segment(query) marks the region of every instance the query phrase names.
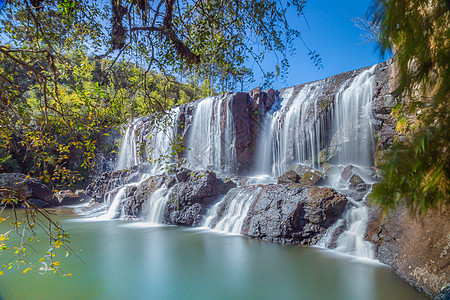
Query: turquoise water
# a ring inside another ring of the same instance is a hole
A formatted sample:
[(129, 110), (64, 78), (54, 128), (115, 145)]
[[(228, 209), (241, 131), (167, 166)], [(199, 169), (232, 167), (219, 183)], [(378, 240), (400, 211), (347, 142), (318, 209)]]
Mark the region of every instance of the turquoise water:
[[(120, 221), (89, 222), (70, 215), (56, 217), (71, 234), (71, 245), (86, 263), (84, 264), (73, 255), (61, 260), (64, 271), (72, 273), (71, 278), (49, 274), (41, 275), (34, 270), (22, 275), (22, 270), (10, 271), (0, 277), (0, 294), (3, 299), (397, 299), (422, 299), (426, 298), (400, 279), (388, 268), (382, 265), (361, 261), (318, 248), (297, 246), (286, 246), (250, 239), (240, 236), (225, 235), (206, 230), (164, 226), (152, 227), (143, 224)], [(37, 250), (44, 250), (46, 246), (43, 240)], [(1, 264), (5, 257), (0, 256)]]

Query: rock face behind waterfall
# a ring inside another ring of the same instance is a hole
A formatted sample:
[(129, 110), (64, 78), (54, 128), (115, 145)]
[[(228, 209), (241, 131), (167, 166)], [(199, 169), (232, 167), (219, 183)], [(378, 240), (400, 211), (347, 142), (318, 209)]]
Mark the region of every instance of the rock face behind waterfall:
[(340, 218), (345, 208), (348, 201), (345, 196), (336, 192), (334, 189), (308, 186), (298, 184), (286, 185), (288, 184), (266, 185), (259, 196), (251, 206), (243, 226), (242, 233), (250, 237), (260, 239), (281, 243), (306, 244), (312, 245), (319, 241), (325, 232), (336, 220)]

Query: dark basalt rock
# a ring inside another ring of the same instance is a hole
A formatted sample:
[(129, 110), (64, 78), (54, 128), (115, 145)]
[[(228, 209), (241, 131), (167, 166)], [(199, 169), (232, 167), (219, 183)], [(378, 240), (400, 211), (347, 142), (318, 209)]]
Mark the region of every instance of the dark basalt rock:
[(91, 197), (92, 197), (94, 201), (100, 203), (104, 202), (104, 198), (106, 193), (111, 191), (126, 184), (138, 181), (141, 175), (141, 171), (143, 171), (143, 166), (134, 166), (129, 169), (102, 173), (99, 177), (94, 180), (86, 189), (86, 194)]
[(187, 226), (197, 226), (206, 212), (206, 207), (210, 205), (221, 195), (226, 193), (232, 188), (236, 187), (235, 183), (228, 179), (217, 178), (215, 173), (211, 171), (190, 171), (185, 169), (177, 170), (177, 174), (188, 172), (190, 175), (185, 180), (174, 185), (170, 192), (169, 198), (174, 200), (169, 202), (166, 210), (164, 214), (164, 222), (168, 224), (173, 224)]
[(284, 173), (278, 178), (277, 183), (280, 184), (286, 184), (297, 183), (299, 182), (301, 178), (295, 171), (291, 170)]
[(288, 184), (293, 183), (299, 183), (305, 185), (315, 185), (319, 184), (323, 182), (325, 177), (324, 173), (318, 171), (310, 167), (300, 164), (296, 164), (291, 166), (288, 171), (281, 175), (278, 179), (278, 183), (280, 184), (284, 183)]
[(55, 194), (55, 202), (59, 205), (72, 205), (81, 203), (81, 199), (79, 195), (76, 194), (70, 190), (63, 190), (56, 193)]
[(285, 184), (280, 184), (276, 185), (267, 185), (256, 200), (251, 206), (243, 226), (242, 233), (253, 238), (282, 243), (299, 244), (305, 244), (312, 245), (318, 242), (325, 232), (342, 214), (348, 201), (344, 195), (337, 193), (335, 189), (305, 186), (298, 184), (289, 185)]
[[(36, 205), (40, 207), (46, 207), (53, 204), (53, 194), (51, 190), (45, 185), (39, 182), (37, 179), (28, 177), (24, 174), (18, 173), (4, 173), (0, 175), (0, 187), (4, 187), (12, 189), (18, 192), (24, 196), (27, 200)], [(0, 194), (0, 198), (7, 196)]]
[(133, 219), (142, 218), (144, 213), (144, 212), (148, 212), (148, 202), (153, 192), (162, 187), (166, 182), (168, 178), (164, 175), (157, 175), (149, 178), (140, 183), (138, 187), (131, 187), (127, 188), (126, 196), (127, 198), (122, 202), (123, 210), (126, 217)]
[[(158, 175), (152, 176), (142, 182), (137, 186), (128, 186), (125, 190), (125, 199), (122, 201), (120, 209), (124, 213), (124, 217), (130, 219), (145, 219), (145, 215), (149, 213), (149, 201), (155, 191), (161, 188), (168, 189), (167, 199), (171, 199), (165, 205), (162, 223), (187, 226), (197, 226), (206, 212), (206, 208), (214, 202), (221, 195), (237, 185), (229, 179), (217, 178), (215, 173), (211, 171), (192, 171), (182, 168), (176, 170), (170, 175)], [(125, 170), (121, 175), (118, 171), (113, 174), (103, 174), (95, 183), (94, 187), (101, 191), (106, 187), (111, 186), (115, 188), (119, 187), (118, 183), (122, 183), (122, 185), (129, 183), (128, 177), (123, 174), (131, 174)], [(97, 202), (102, 202), (102, 197), (97, 197)], [(91, 192), (96, 191), (91, 187)], [(118, 178), (122, 180), (117, 181)]]
[(449, 284), (450, 266), (449, 262), (450, 248), (450, 209), (449, 205), (443, 205), (440, 210), (431, 210), (418, 218), (409, 215), (406, 208), (400, 207), (385, 216), (379, 207), (370, 207), (366, 239), (374, 243), (376, 256), (381, 262), (391, 266), (397, 274), (419, 290), (424, 292), (432, 298), (440, 294), (447, 295), (441, 290)]

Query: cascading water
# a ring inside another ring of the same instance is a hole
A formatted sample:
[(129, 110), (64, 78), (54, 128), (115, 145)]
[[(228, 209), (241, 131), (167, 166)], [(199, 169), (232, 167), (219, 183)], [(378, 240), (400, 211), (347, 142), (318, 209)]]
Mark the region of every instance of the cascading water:
[[(371, 167), (374, 147), (371, 114), (371, 106), (375, 66), (359, 73), (333, 90), (338, 90), (333, 99), (328, 93), (330, 86), (327, 80), (318, 81), (298, 87), (283, 90), (278, 100), (266, 114), (264, 118), (257, 149), (255, 171), (273, 180), (295, 163), (302, 163), (318, 169), (325, 160), (337, 165), (355, 164), (364, 167)], [(230, 97), (226, 95), (203, 99), (196, 103), (188, 132), (186, 160), (187, 166), (194, 169), (211, 169), (217, 172), (233, 174), (236, 163), (236, 135)], [(135, 120), (130, 124), (125, 134), (119, 161), (118, 168), (127, 168), (140, 163), (146, 159), (157, 162), (159, 157), (166, 153), (177, 134), (179, 109), (174, 107), (167, 116), (169, 121), (162, 129), (154, 125), (148, 117)], [(204, 224), (211, 229), (240, 234), (249, 209), (257, 197), (261, 187), (234, 188), (211, 208)], [(359, 202), (348, 196), (350, 204), (344, 217), (334, 227), (345, 227), (345, 231), (335, 243), (339, 251), (359, 256), (373, 257), (371, 246), (362, 239), (366, 230), (367, 208), (363, 201)], [(165, 188), (160, 188), (153, 193), (148, 200), (148, 223), (160, 223), (171, 190)], [(124, 197), (126, 187), (114, 192), (115, 197), (109, 198), (109, 208), (104, 217), (109, 218), (120, 216), (118, 209)], [(330, 180), (331, 186), (346, 194), (347, 182), (338, 179)], [(153, 164), (151, 174), (158, 172), (170, 156), (160, 162)], [(325, 236), (319, 244), (329, 246)]]
[(152, 193), (148, 200), (148, 216), (146, 221), (152, 224), (159, 224), (162, 220), (162, 216), (164, 211), (165, 205), (169, 200), (169, 197), (171, 189), (165, 188), (167, 187), (163, 187), (158, 189)]
[(323, 116), (318, 116), (317, 95), (322, 92), (323, 86), (322, 81), (307, 84), (294, 96), (294, 88), (286, 89), (280, 96), (280, 103), (273, 106), (279, 110), (272, 110), (268, 112), (264, 119), (263, 132), (260, 134), (261, 138), (259, 144), (256, 163), (257, 172), (264, 174), (271, 174), (274, 178), (280, 175), (295, 163), (310, 161), (307, 163), (313, 166), (317, 166), (317, 158), (325, 135), (324, 132)]
[(115, 170), (120, 170), (125, 169), (138, 164), (139, 160), (137, 153), (136, 144), (136, 127), (143, 122), (139, 119), (136, 119), (128, 124), (122, 143), (119, 153), (118, 162)]
[(211, 208), (205, 222), (205, 227), (228, 233), (241, 234), (243, 224), (251, 205), (260, 193), (263, 187), (257, 187), (253, 189), (235, 188), (231, 190), (217, 203)]
[(168, 112), (168, 114), (153, 119), (145, 118), (139, 118), (132, 121), (127, 127), (119, 154), (118, 164), (116, 170), (126, 169), (147, 161), (151, 163), (150, 173), (155, 174), (159, 172), (173, 157), (170, 150), (171, 146), (176, 140), (176, 131), (178, 124), (179, 107), (175, 107)]
[(234, 144), (235, 136), (234, 124), (231, 111), (229, 97), (209, 97), (199, 102), (194, 114), (187, 146), (189, 150), (187, 154), (187, 162), (193, 169), (211, 169), (217, 171), (230, 171), (233, 167), (236, 161), (236, 153)]
[[(295, 163), (302, 163), (318, 169), (323, 155), (329, 156), (335, 165), (357, 164), (364, 167), (370, 167), (372, 163), (373, 151), (374, 146), (371, 113), (371, 106), (375, 66), (356, 75), (350, 82), (344, 82), (335, 97), (334, 105), (325, 110), (321, 110), (321, 104), (319, 96), (327, 85), (323, 80), (304, 85), (295, 95), (294, 88), (285, 89), (280, 95), (280, 102), (266, 114), (260, 138), (256, 163), (257, 172), (270, 175), (275, 179)], [(346, 225), (346, 230), (336, 242), (338, 251), (358, 256), (373, 258), (373, 251), (369, 243), (364, 241), (368, 210), (365, 204), (356, 201), (348, 196), (351, 203), (343, 220), (339, 221), (339, 225)], [(341, 181), (331, 178), (330, 182), (332, 187), (345, 193), (348, 182), (343, 186)], [(319, 243), (323, 246), (327, 246), (331, 233)], [(325, 149), (324, 144), (329, 144), (331, 149)]]
[(353, 207), (348, 210), (344, 219), (348, 227), (348, 229), (340, 235), (336, 243), (336, 251), (348, 254), (355, 256), (373, 259), (374, 257), (374, 248), (372, 243), (364, 240), (364, 236), (367, 228), (368, 210), (367, 206), (363, 203), (357, 202), (348, 197)]
[(363, 72), (356, 77), (348, 87), (344, 88), (345, 84), (336, 95), (335, 105), (332, 109), (332, 114), (333, 126), (332, 130), (337, 153), (337, 163), (342, 165), (353, 164), (368, 167), (372, 165), (374, 150), (374, 144), (373, 121), (371, 116), (372, 108), (372, 98), (374, 82), (373, 78), (375, 66)]

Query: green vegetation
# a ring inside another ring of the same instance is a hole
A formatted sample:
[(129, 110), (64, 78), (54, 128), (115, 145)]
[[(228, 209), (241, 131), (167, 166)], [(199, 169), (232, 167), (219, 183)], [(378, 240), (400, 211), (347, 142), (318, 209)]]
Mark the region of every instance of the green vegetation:
[(412, 214), (418, 215), (430, 209), (450, 204), (450, 151), (449, 147), (450, 127), (449, 84), (450, 80), (449, 67), (450, 58), (449, 49), (450, 23), (450, 12), (447, 1), (441, 0), (396, 1), (378, 0), (372, 12), (374, 23), (380, 26), (379, 42), (383, 51), (394, 50), (399, 79), (398, 99), (399, 105), (395, 113), (398, 121), (397, 130), (406, 137), (395, 141), (392, 152), (386, 154), (386, 161), (381, 167), (383, 180), (373, 188), (372, 199), (383, 206), (386, 210), (401, 205), (406, 205)]
[[(79, 184), (95, 166), (95, 158), (99, 145), (108, 147), (108, 134), (132, 117), (154, 114), (155, 126), (166, 128), (165, 111), (174, 105), (189, 102), (222, 91), (244, 89), (244, 84), (253, 78), (252, 71), (244, 66), (251, 61), (260, 66), (267, 52), (275, 53), (280, 60), (276, 75), (287, 76), (288, 61), (286, 56), (293, 52), (292, 40), (300, 37), (300, 32), (291, 28), (285, 17), (290, 9), (301, 15), (306, 1), (293, 0), (284, 2), (260, 0), (255, 1), (121, 0), (99, 1), (51, 0), (6, 0), (0, 15), (0, 172), (22, 172), (45, 181), (54, 188), (64, 188)], [(20, 227), (33, 232), (34, 220), (27, 217), (21, 222), (14, 213), (11, 230), (2, 236), (5, 240)], [(22, 196), (11, 194), (2, 196), (4, 203), (15, 208), (28, 205)], [(53, 231), (59, 229), (59, 224), (49, 223), (47, 232), (50, 244), (54, 242)], [(310, 51), (311, 60), (317, 67), (321, 68), (321, 59), (314, 51)], [(14, 261), (20, 267), (25, 260), (20, 249)], [(276, 74), (265, 73), (266, 83), (270, 83)], [(176, 138), (171, 151), (183, 148)], [(13, 249), (6, 246), (2, 250)]]

